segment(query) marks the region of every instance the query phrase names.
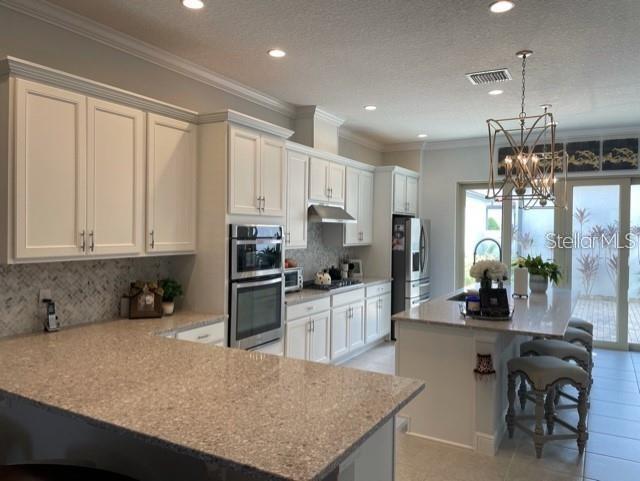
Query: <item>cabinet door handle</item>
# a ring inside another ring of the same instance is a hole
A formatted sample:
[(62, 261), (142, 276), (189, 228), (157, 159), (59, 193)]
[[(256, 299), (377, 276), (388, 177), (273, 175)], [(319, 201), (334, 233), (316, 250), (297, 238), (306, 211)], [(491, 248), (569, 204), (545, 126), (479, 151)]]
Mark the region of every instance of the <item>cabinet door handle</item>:
[(151, 239), (150, 245), (151, 249), (154, 249), (155, 247), (155, 232), (153, 229), (150, 233), (150, 241)]
[(82, 230), (80, 233), (80, 237), (81, 241), (80, 248), (84, 253), (86, 249), (85, 236), (85, 230)]
[(332, 198), (332, 188), (329, 188), (329, 197)]
[(93, 252), (95, 247), (94, 236), (94, 232), (92, 229), (89, 234), (90, 243), (89, 248), (91, 252)]
[(266, 204), (266, 197), (264, 196), (262, 196), (262, 212), (266, 211), (265, 210)]
[(315, 320), (312, 320), (312, 332), (315, 332)]

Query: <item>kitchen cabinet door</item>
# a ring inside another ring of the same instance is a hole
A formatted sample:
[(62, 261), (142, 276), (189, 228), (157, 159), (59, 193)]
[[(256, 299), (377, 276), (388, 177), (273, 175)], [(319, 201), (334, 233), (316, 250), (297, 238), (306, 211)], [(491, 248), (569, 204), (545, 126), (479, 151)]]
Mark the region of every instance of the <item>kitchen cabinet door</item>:
[(286, 348), (285, 353), (286, 357), (305, 360), (308, 360), (309, 328), (310, 330), (309, 317), (286, 322)]
[(372, 174), (368, 172), (361, 172), (358, 179), (359, 183), (358, 192), (359, 192), (358, 199), (359, 204), (358, 211), (358, 229), (360, 233), (360, 245), (371, 244), (373, 239), (373, 206), (374, 202), (373, 189), (373, 185), (374, 179)]
[[(231, 126), (229, 130), (229, 214), (252, 214), (256, 215), (260, 214), (261, 181), (260, 158), (261, 140), (259, 134)], [(273, 180), (270, 175), (270, 182), (278, 182)], [(274, 157), (272, 150), (269, 157)], [(273, 188), (270, 184), (269, 189)]]
[(309, 168), (309, 199), (313, 201), (324, 202), (329, 201), (329, 187), (328, 183), (329, 167), (329, 162), (325, 160), (313, 157), (311, 156)]
[(393, 207), (394, 213), (398, 213), (402, 214), (407, 212), (406, 195), (406, 181), (407, 177), (403, 174), (395, 173), (394, 176), (393, 189), (394, 187), (393, 202)]
[(392, 294), (388, 293), (380, 296), (381, 304), (379, 315), (379, 335), (384, 336), (389, 335), (391, 331), (391, 295)]
[(147, 128), (147, 197), (147, 252), (192, 252), (196, 248), (196, 127), (190, 123), (148, 113)]
[(348, 316), (349, 310), (349, 306), (345, 306), (333, 309), (331, 313), (331, 327), (330, 331), (331, 343), (331, 359), (334, 360), (348, 353), (349, 349), (349, 320)]
[(329, 198), (330, 202), (344, 204), (345, 200), (345, 186), (346, 170), (345, 166), (331, 162), (329, 162), (328, 173), (328, 178)]
[(307, 248), (307, 203), (308, 185), (307, 180), (308, 176), (309, 160), (307, 156), (293, 152), (289, 152), (287, 162), (287, 211), (285, 237), (286, 247), (291, 248)]
[(72, 92), (16, 78), (15, 117), (15, 194), (16, 206), (14, 259), (70, 257), (84, 255), (86, 242), (86, 97)]
[(359, 245), (361, 241), (361, 233), (359, 217), (359, 207), (361, 206), (359, 189), (360, 177), (360, 173), (357, 169), (348, 168), (346, 172), (346, 195), (345, 210), (359, 222), (357, 223), (348, 223), (344, 225), (344, 245)]
[(366, 324), (365, 335), (366, 343), (372, 342), (378, 338), (379, 334), (380, 301), (380, 297), (366, 299)]
[(144, 193), (145, 189), (144, 174), (144, 113), (139, 110), (100, 100), (89, 98), (87, 102), (88, 112), (87, 190), (88, 194), (87, 211), (87, 253), (102, 255), (127, 254), (141, 254), (144, 250)]
[(408, 176), (406, 178), (406, 197), (407, 213), (414, 215), (417, 215), (418, 211), (418, 180), (416, 177)]
[(351, 313), (349, 317), (349, 350), (357, 349), (365, 344), (365, 323), (364, 302), (350, 304)]
[(285, 216), (286, 188), (286, 167), (284, 142), (278, 139), (264, 136), (261, 137), (260, 156), (260, 180), (261, 184), (260, 195), (262, 198), (262, 215), (271, 216)]
[(326, 311), (315, 315), (310, 318), (311, 328), (311, 334), (309, 346), (309, 360), (312, 361), (324, 363), (328, 363), (331, 357), (330, 342), (330, 311)]

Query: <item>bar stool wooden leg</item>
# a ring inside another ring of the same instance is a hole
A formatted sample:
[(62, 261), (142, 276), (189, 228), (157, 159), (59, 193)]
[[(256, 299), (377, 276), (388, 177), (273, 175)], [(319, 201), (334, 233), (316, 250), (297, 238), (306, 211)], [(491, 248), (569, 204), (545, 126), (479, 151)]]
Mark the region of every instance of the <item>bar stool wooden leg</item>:
[(513, 438), (514, 433), (515, 413), (516, 382), (516, 375), (510, 373), (508, 376), (508, 408), (505, 421), (507, 425), (509, 438)]
[(578, 403), (578, 410), (579, 418), (577, 428), (578, 432), (577, 443), (579, 449), (579, 453), (583, 454), (585, 449), (587, 438), (588, 440), (588, 434), (586, 428), (587, 405), (587, 401), (588, 397), (587, 388), (579, 388)]
[(546, 396), (545, 403), (545, 416), (547, 424), (547, 434), (552, 435), (554, 431), (555, 413), (555, 405), (554, 400), (556, 396), (556, 391), (555, 387), (551, 387), (548, 391)]
[(519, 390), (518, 388), (518, 393), (520, 404), (521, 410), (524, 410), (526, 406), (527, 396), (527, 385), (525, 376), (521, 376)]
[(535, 401), (535, 427), (534, 442), (536, 453), (537, 458), (541, 458), (542, 454), (542, 450), (544, 443), (543, 439), (544, 437), (543, 421), (544, 419), (544, 399), (545, 391), (534, 391)]

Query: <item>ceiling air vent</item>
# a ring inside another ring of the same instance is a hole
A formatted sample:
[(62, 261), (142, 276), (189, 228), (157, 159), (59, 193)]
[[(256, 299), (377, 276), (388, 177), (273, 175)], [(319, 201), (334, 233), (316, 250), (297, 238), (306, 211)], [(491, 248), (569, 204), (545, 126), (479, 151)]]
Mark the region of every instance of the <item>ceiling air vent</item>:
[(484, 85), (494, 83), (507, 81), (512, 80), (511, 75), (506, 67), (501, 69), (497, 69), (466, 74), (466, 76), (473, 85)]

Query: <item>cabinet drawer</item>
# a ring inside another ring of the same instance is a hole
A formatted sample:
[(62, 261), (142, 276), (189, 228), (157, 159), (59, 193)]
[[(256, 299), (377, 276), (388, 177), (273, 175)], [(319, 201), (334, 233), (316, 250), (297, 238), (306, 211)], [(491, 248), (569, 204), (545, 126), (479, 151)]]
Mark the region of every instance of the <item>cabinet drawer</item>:
[(329, 310), (331, 306), (330, 297), (327, 297), (316, 300), (289, 306), (287, 306), (286, 316), (286, 320), (289, 321), (323, 311)]
[(332, 295), (332, 307), (340, 306), (359, 301), (364, 299), (365, 295), (365, 288), (361, 288), (339, 294)]
[(391, 283), (382, 283), (384, 284), (379, 284), (367, 287), (366, 290), (366, 297), (373, 297), (385, 294), (391, 291)]
[(220, 342), (224, 344), (225, 330), (225, 322), (218, 322), (216, 323), (176, 333), (176, 339), (181, 340), (209, 344), (216, 344)]

